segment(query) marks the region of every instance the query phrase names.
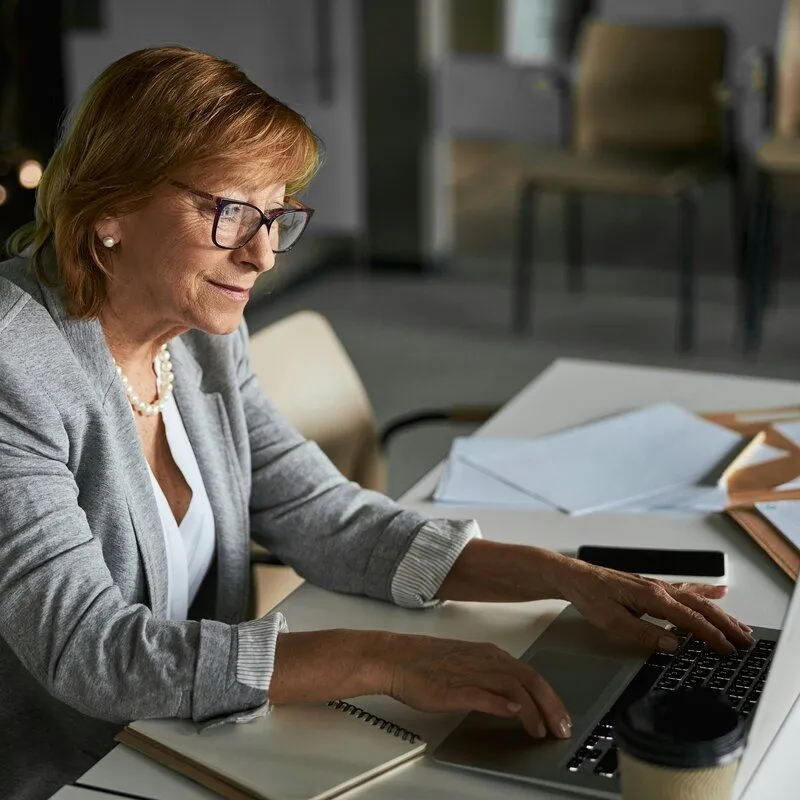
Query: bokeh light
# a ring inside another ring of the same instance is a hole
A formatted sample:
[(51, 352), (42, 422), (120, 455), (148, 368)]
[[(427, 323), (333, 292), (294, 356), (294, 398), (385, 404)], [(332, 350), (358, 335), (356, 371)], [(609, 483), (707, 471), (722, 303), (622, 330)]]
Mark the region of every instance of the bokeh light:
[(43, 170), (41, 163), (34, 159), (28, 159), (21, 164), (19, 168), (18, 175), (21, 186), (28, 189), (33, 189), (37, 187), (41, 179)]

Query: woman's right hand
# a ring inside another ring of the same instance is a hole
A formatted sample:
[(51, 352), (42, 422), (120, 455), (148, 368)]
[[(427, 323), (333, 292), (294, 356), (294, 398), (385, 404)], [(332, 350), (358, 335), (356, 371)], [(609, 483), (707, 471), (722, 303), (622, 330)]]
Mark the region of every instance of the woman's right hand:
[(434, 712), (475, 710), (503, 717), (518, 717), (530, 736), (541, 738), (546, 735), (546, 729), (559, 738), (569, 738), (572, 723), (566, 708), (545, 679), (529, 666), (493, 644), (444, 639), (424, 636), (387, 634), (388, 641), (383, 651), (384, 666), (390, 681), (383, 692), (418, 710)]
[(338, 630), (278, 634), (274, 665), (269, 694), (270, 703), (279, 704), (310, 702), (375, 694), (386, 694), (416, 709), (429, 712), (478, 711), (502, 717), (518, 717), (530, 736), (543, 738), (548, 728), (556, 737), (565, 738), (570, 735), (571, 722), (567, 709), (546, 681), (533, 669), (493, 644), (373, 631)]

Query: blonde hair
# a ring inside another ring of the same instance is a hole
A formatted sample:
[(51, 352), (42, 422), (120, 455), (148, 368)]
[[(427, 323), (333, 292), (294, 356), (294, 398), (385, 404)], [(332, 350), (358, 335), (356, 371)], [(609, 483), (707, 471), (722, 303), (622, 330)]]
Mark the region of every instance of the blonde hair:
[(8, 241), (9, 252), (17, 256), (30, 246), (31, 265), (40, 281), (54, 285), (45, 270), (44, 255), (51, 244), (55, 251), (59, 282), (63, 287), (68, 315), (78, 318), (97, 317), (105, 302), (109, 252), (99, 247), (95, 228), (102, 218), (129, 213), (143, 206), (168, 176), (188, 170), (207, 170), (207, 177), (224, 179), (225, 184), (286, 183), (288, 196), (295, 194), (308, 184), (319, 165), (318, 141), (303, 117), (255, 85), (237, 66), (226, 60), (180, 47), (160, 47), (136, 51), (111, 64), (91, 85), (46, 168), (37, 191), (35, 221), (16, 231)]

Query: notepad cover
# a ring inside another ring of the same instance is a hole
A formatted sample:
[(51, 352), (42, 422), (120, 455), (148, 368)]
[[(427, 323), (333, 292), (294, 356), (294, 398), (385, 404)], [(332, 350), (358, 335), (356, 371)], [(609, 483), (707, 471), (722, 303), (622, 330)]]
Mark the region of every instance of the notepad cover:
[(381, 725), (323, 705), (278, 706), (269, 713), (249, 723), (223, 725), (200, 732), (194, 723), (184, 720), (147, 720), (134, 722), (116, 737), (119, 741), (198, 782), (229, 800), (327, 800), (382, 773), (422, 755), (427, 745), (417, 739), (412, 740), (381, 730)]

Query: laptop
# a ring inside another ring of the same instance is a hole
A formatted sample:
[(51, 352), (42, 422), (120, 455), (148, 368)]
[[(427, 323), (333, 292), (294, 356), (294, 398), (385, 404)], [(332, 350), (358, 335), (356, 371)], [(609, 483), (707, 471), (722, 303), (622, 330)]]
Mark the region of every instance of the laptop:
[(800, 591), (795, 591), (781, 630), (754, 627), (755, 646), (729, 657), (717, 654), (701, 640), (679, 630), (680, 648), (674, 653), (648, 653), (633, 645), (620, 645), (584, 619), (574, 607), (568, 606), (520, 658), (543, 675), (564, 701), (574, 723), (570, 740), (549, 738), (540, 742), (529, 737), (517, 719), (500, 718), (476, 712), (470, 713), (432, 754), (438, 763), (573, 792), (587, 797), (620, 798), (620, 785), (617, 748), (614, 737), (614, 719), (620, 709), (653, 689), (672, 691), (680, 688), (703, 685), (728, 697), (748, 726), (748, 743), (738, 774), (734, 797), (741, 796), (800, 691), (800, 672), (797, 668), (797, 655), (800, 651)]

